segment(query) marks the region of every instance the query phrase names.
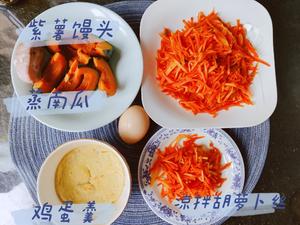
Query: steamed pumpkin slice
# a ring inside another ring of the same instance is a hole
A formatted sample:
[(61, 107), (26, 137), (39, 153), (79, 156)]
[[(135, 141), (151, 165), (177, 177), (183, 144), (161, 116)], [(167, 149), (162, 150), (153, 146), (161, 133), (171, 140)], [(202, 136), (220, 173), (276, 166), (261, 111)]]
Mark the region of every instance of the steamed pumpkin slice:
[(98, 84), (99, 77), (99, 73), (94, 69), (89, 67), (78, 67), (78, 61), (76, 60), (75, 59), (71, 66), (69, 71), (59, 85), (52, 91), (82, 91), (86, 90), (91, 91), (96, 89)]
[(81, 49), (77, 49), (77, 58), (80, 63), (86, 65), (88, 64), (91, 57), (87, 54)]
[(48, 50), (52, 53), (56, 53), (59, 52), (63, 54), (71, 63), (76, 59), (78, 60), (80, 64), (86, 65), (88, 64), (91, 57), (88, 54), (84, 52), (82, 48), (75, 49), (71, 47), (68, 45), (49, 45), (47, 46)]
[(65, 58), (61, 53), (58, 52), (53, 55), (42, 74), (42, 78), (38, 81), (34, 83), (33, 88), (33, 89), (38, 90), (39, 90), (44, 93), (50, 92), (57, 86), (64, 76), (66, 68), (67, 68), (67, 62)]
[(112, 96), (116, 93), (117, 87), (117, 85), (115, 77), (107, 61), (102, 58), (95, 58), (94, 56), (93, 60), (95, 68), (99, 71), (100, 75), (100, 78), (98, 84), (98, 89), (102, 91), (105, 91), (108, 96)]
[[(56, 91), (74, 91), (79, 85), (80, 80), (73, 80), (73, 78), (75, 75), (75, 73), (78, 68), (79, 63), (77, 59), (75, 59), (72, 63), (68, 72), (58, 86), (58, 87), (53, 90), (53, 92)], [(76, 81), (78, 82), (75, 82)]]
[(96, 89), (98, 84), (99, 76), (98, 72), (96, 70), (89, 67), (81, 67), (77, 69), (75, 73), (75, 78), (82, 80), (80, 84), (76, 89), (76, 91), (80, 91), (84, 90), (87, 91), (91, 91)]
[(29, 61), (28, 74), (31, 81), (36, 82), (41, 79), (42, 75), (43, 68), (44, 68), (49, 58), (49, 54), (44, 47), (31, 47), (30, 50)]
[(63, 48), (63, 52), (65, 56), (69, 63), (69, 67), (71, 67), (71, 66), (74, 61), (74, 60), (78, 60), (77, 51), (77, 50), (72, 48), (71, 46), (67, 45), (66, 44)]
[(98, 54), (103, 57), (108, 58), (110, 58), (113, 52), (113, 47), (110, 43), (106, 41), (104, 41), (96, 43), (94, 56), (98, 56), (96, 55)]
[(103, 57), (107, 59), (110, 58), (113, 52), (113, 47), (109, 42), (105, 41), (101, 41), (101, 42), (92, 43), (82, 44), (71, 44), (70, 46), (75, 49), (80, 49), (86, 54), (90, 56), (95, 56), (99, 57), (99, 56)]

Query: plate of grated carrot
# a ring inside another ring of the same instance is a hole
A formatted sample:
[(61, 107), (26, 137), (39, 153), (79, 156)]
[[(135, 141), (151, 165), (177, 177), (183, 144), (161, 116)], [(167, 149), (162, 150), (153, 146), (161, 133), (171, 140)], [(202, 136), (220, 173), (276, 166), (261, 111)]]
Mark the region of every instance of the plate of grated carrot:
[(144, 14), (141, 21), (140, 36), (144, 60), (144, 79), (142, 85), (142, 100), (145, 110), (154, 121), (164, 127), (174, 128), (179, 127), (217, 127), (222, 128), (254, 126), (268, 119), (275, 109), (277, 102), (277, 94), (274, 59), (272, 22), (268, 13), (264, 7), (254, 0), (244, 0), (240, 1), (228, 0), (195, 1), (191, 0), (159, 0), (151, 5)]
[(138, 172), (139, 185), (143, 196), (145, 200), (154, 213), (164, 220), (172, 224), (211, 224), (217, 222), (230, 215), (232, 208), (226, 208), (217, 210), (210, 212), (205, 212), (195, 207), (199, 199), (209, 198), (213, 199), (217, 196), (242, 192), (245, 178), (245, 173), (243, 160), (240, 152), (237, 146), (227, 133), (220, 129), (213, 128), (203, 129), (172, 129), (162, 128), (152, 136), (145, 146), (141, 155), (139, 163)]

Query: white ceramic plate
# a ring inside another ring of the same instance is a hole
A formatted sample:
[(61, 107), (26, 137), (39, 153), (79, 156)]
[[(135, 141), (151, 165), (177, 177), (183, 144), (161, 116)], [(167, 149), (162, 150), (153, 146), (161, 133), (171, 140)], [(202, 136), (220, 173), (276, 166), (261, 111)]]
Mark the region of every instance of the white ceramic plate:
[[(231, 162), (231, 166), (222, 172), (222, 176), (227, 178), (220, 189), (223, 194), (241, 193), (243, 188), (245, 176), (244, 165), (240, 151), (230, 136), (220, 129), (170, 129), (162, 128), (152, 136), (145, 146), (141, 155), (138, 168), (138, 179), (141, 192), (145, 200), (154, 213), (162, 219), (172, 224), (192, 224), (196, 225), (201, 224), (212, 224), (220, 220), (226, 216), (229, 216), (232, 211), (232, 208), (225, 210), (218, 210), (213, 213), (206, 214), (198, 211), (190, 212), (189, 213), (180, 207), (176, 206), (179, 202), (175, 200), (170, 204), (166, 199), (162, 199), (160, 195), (160, 188), (156, 185), (151, 186), (150, 183), (151, 176), (149, 171), (153, 163), (156, 159), (156, 151), (158, 148), (162, 150), (167, 146), (181, 133), (190, 134), (196, 134), (200, 136), (206, 136), (198, 141), (206, 145), (207, 145), (211, 142), (219, 149), (222, 154), (222, 163)], [(192, 199), (189, 204), (189, 209), (193, 208), (194, 199)]]
[[(178, 128), (217, 127), (221, 128), (254, 126), (264, 121), (269, 118), (275, 109), (277, 102), (277, 94), (273, 46), (273, 35), (272, 22), (269, 14), (265, 8), (257, 2), (253, 0), (203, 0), (199, 1), (191, 0), (158, 0), (147, 9), (142, 17), (140, 31), (140, 37), (144, 60), (144, 78), (142, 86), (142, 100), (144, 108), (149, 115), (155, 122), (164, 127), (173, 128)], [(259, 67), (259, 71), (251, 87), (254, 105), (241, 107), (232, 107), (227, 111), (221, 111), (215, 119), (208, 114), (198, 114), (196, 116), (182, 108), (177, 101), (161, 92), (155, 78), (156, 76), (156, 53), (160, 46), (160, 34), (166, 26), (174, 31), (183, 27), (182, 20), (197, 16), (198, 12), (202, 11), (207, 14), (213, 10), (217, 11), (223, 20), (235, 24), (238, 18), (245, 26), (248, 32), (248, 36), (257, 50), (261, 58), (268, 62), (272, 66), (268, 67), (261, 65)]]
[[(92, 112), (74, 114), (46, 115), (33, 115), (37, 120), (53, 128), (66, 131), (83, 131), (95, 129), (105, 125), (116, 119), (125, 111), (135, 98), (139, 90), (142, 78), (143, 65), (141, 49), (137, 38), (135, 34), (128, 24), (118, 15), (112, 11), (99, 5), (88, 3), (67, 3), (49, 9), (36, 17), (36, 21), (40, 18), (45, 19), (48, 21), (53, 21), (57, 18), (64, 17), (66, 18), (74, 16), (80, 17), (84, 16), (93, 20), (102, 20), (102, 19), (114, 21), (115, 25), (114, 36), (110, 41), (114, 47), (119, 50), (119, 55), (116, 60), (114, 71), (117, 79), (118, 85), (117, 93), (113, 96), (108, 98), (100, 110)], [(17, 96), (30, 95), (30, 92), (32, 85), (21, 80), (17, 75), (12, 62), (11, 69), (11, 73), (13, 85)], [(18, 40), (15, 46), (18, 46), (19, 40)], [(14, 48), (13, 58), (16, 50)]]

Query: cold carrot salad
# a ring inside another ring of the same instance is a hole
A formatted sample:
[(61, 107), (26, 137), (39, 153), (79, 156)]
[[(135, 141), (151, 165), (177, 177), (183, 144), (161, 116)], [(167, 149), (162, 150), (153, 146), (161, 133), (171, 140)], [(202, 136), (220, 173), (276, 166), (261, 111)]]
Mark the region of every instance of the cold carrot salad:
[(207, 16), (200, 12), (196, 21), (193, 17), (187, 21), (183, 21), (184, 25), (184, 29), (173, 32), (166, 28), (161, 35), (161, 44), (160, 48), (157, 52), (157, 80), (162, 91), (167, 94), (178, 100), (181, 106), (195, 114), (202, 113), (208, 113), (215, 117), (220, 110), (226, 110), (232, 106), (241, 106), (244, 104), (253, 104), (251, 97), (250, 86), (258, 70), (259, 63), (269, 66), (269, 64), (260, 58), (252, 44), (247, 38), (244, 26), (238, 19), (236, 25), (232, 25), (221, 20), (217, 13), (213, 11)]
[(181, 199), (186, 196), (195, 197), (212, 196), (221, 194), (218, 190), (222, 185), (226, 179), (222, 177), (222, 171), (229, 167), (232, 163), (227, 163), (222, 166), (221, 160), (222, 156), (218, 148), (215, 147), (211, 142), (209, 146), (195, 143), (197, 140), (203, 138), (203, 136), (180, 134), (174, 141), (163, 150), (157, 149), (157, 158), (154, 162), (150, 170), (151, 176), (151, 185), (158, 184), (161, 188), (161, 196), (167, 198), (171, 202), (175, 199)]

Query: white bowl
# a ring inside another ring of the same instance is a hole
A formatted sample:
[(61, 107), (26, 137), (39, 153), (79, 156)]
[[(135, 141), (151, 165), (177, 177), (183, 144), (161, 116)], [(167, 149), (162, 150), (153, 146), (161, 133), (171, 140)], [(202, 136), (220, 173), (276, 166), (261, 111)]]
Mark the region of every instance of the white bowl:
[(115, 209), (112, 215), (109, 219), (108, 225), (114, 221), (120, 216), (124, 209), (128, 201), (130, 195), (131, 187), (131, 179), (130, 170), (128, 165), (124, 157), (112, 146), (104, 142), (96, 140), (90, 139), (79, 139), (71, 141), (65, 143), (56, 148), (46, 159), (41, 167), (38, 175), (37, 184), (37, 190), (38, 200), (40, 204), (48, 203), (52, 205), (61, 205), (62, 203), (59, 198), (56, 192), (55, 185), (55, 176), (57, 167), (62, 158), (69, 152), (75, 148), (85, 145), (91, 144), (95, 144), (101, 147), (102, 145), (106, 149), (110, 150), (118, 157), (123, 168), (124, 174), (124, 188), (122, 193), (118, 201), (114, 205)]
[[(141, 90), (143, 106), (150, 117), (162, 127), (175, 128), (180, 128), (215, 127), (222, 128), (255, 126), (269, 118), (275, 109), (277, 102), (277, 94), (273, 45), (273, 33), (271, 17), (266, 9), (260, 4), (253, 0), (203, 0), (199, 1), (191, 0), (158, 0), (148, 7), (143, 16), (141, 21), (140, 32), (140, 38), (144, 60), (144, 77)], [(259, 71), (255, 78), (251, 88), (253, 95), (252, 99), (255, 105), (246, 105), (243, 107), (232, 107), (227, 111), (220, 111), (216, 118), (204, 113), (196, 115), (187, 111), (180, 106), (177, 101), (163, 93), (160, 89), (156, 79), (156, 55), (157, 51), (160, 47), (160, 38), (159, 34), (167, 27), (174, 31), (183, 27), (183, 19), (197, 18), (198, 13), (202, 11), (207, 14), (213, 10), (217, 11), (223, 20), (235, 24), (237, 19), (240, 19), (243, 24), (247, 25), (248, 36), (256, 48), (261, 58), (268, 62), (272, 66), (259, 65)]]
[[(139, 90), (141, 84), (143, 71), (143, 65), (141, 49), (136, 35), (127, 22), (114, 12), (100, 5), (88, 3), (69, 3), (56, 6), (45, 11), (35, 18), (37, 20), (41, 19), (49, 21), (48, 28), (53, 30), (53, 26), (49, 23), (57, 18), (62, 17), (71, 20), (75, 19), (82, 20), (87, 17), (95, 21), (109, 20), (113, 22), (114, 33), (113, 38), (107, 39), (120, 53), (112, 56), (115, 66), (113, 70), (118, 83), (117, 93), (113, 96), (107, 98), (99, 110), (92, 112), (65, 114), (48, 115), (32, 114), (37, 120), (50, 127), (65, 131), (85, 131), (95, 129), (103, 126), (111, 122), (116, 119), (128, 108), (135, 98)], [(30, 91), (32, 87), (31, 83), (27, 83), (16, 74), (16, 70), (13, 63), (17, 53), (16, 47), (23, 41), (22, 37), (27, 37), (31, 31), (28, 24), (17, 41), (12, 55), (11, 66), (11, 73), (13, 86), (17, 96), (31, 95)], [(55, 33), (52, 30), (48, 33)]]

